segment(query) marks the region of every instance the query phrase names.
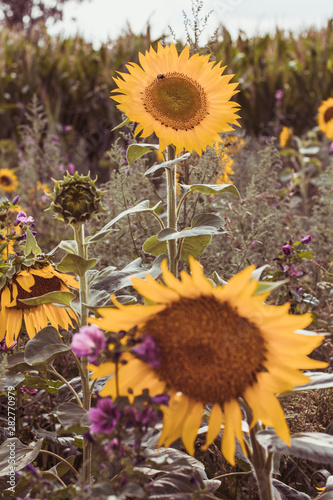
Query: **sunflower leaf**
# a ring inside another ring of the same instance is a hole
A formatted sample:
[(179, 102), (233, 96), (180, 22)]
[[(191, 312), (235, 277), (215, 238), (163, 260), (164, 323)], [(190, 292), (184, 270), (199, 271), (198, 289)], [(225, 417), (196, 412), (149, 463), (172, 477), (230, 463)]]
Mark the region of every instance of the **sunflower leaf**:
[(279, 438), (273, 429), (267, 429), (257, 433), (256, 438), (261, 445), (269, 451), (286, 455), (290, 455), (306, 459), (323, 463), (332, 463), (333, 457), (333, 436), (325, 433), (316, 432), (298, 433), (291, 436), (291, 445), (290, 447), (283, 441)]
[(333, 387), (333, 374), (321, 372), (313, 372), (304, 372), (304, 374), (308, 376), (311, 380), (306, 384), (299, 386), (293, 387), (292, 392), (304, 391), (306, 390), (330, 388)]
[[(211, 240), (211, 235), (200, 235), (198, 236), (184, 238), (181, 250), (181, 255), (180, 260), (183, 262), (188, 262), (188, 258), (191, 254), (195, 259), (199, 258), (209, 244)], [(157, 235), (154, 235), (146, 240), (143, 245), (142, 248), (144, 252), (156, 256), (162, 255), (167, 255), (167, 245), (166, 241), (159, 241)]]
[(122, 212), (108, 223), (101, 229), (101, 231), (105, 231), (109, 229), (112, 225), (120, 219), (125, 216), (133, 213), (146, 212), (150, 212), (150, 213), (154, 212), (157, 207), (161, 204), (161, 201), (157, 203), (154, 207), (149, 208), (149, 200), (144, 200), (137, 205), (133, 207)]
[(62, 353), (70, 351), (70, 347), (64, 344), (56, 328), (51, 326), (47, 326), (37, 333), (36, 336), (29, 340), (26, 344), (24, 356), (25, 362), (31, 365), (37, 365), (49, 362), (57, 356)]
[(160, 149), (158, 148), (160, 147), (156, 144), (150, 144), (139, 143), (135, 144), (131, 144), (128, 148), (126, 154), (127, 161), (130, 167), (138, 158), (139, 158), (145, 154), (146, 154), (152, 151)]
[(160, 231), (157, 236), (158, 240), (161, 241), (176, 240), (180, 238), (185, 238), (203, 235), (208, 235), (223, 234), (226, 232), (213, 226), (199, 226), (192, 228), (186, 228), (183, 230), (178, 232), (172, 228), (167, 228)]
[(99, 242), (113, 232), (117, 231), (117, 229), (110, 229), (106, 231), (99, 231), (95, 234), (91, 236), (88, 236), (85, 240), (85, 244), (89, 244)]
[(85, 259), (79, 255), (71, 254), (67, 254), (60, 262), (57, 266), (57, 270), (64, 273), (73, 272), (79, 276), (82, 277), (87, 271), (95, 266), (98, 260), (94, 258), (90, 259)]
[(77, 252), (77, 244), (75, 240), (64, 240), (59, 243), (58, 248), (60, 248), (67, 252), (68, 253), (72, 254), (76, 254)]
[(129, 123), (130, 123), (130, 120), (127, 116), (126, 119), (118, 125), (111, 130), (112, 131), (119, 129), (125, 126)]
[(70, 292), (60, 291), (56, 291), (54, 292), (50, 292), (45, 294), (41, 296), (24, 299), (20, 299), (20, 302), (30, 306), (35, 306), (45, 304), (55, 303), (64, 305), (70, 307), (71, 301), (75, 298), (74, 294)]
[(35, 255), (41, 254), (42, 252), (39, 246), (38, 245), (36, 240), (29, 228), (27, 228), (26, 233), (26, 238), (24, 250), (24, 255), (27, 256), (31, 254), (31, 253)]
[(3, 442), (0, 447), (0, 477), (6, 476), (10, 474), (12, 466), (11, 463), (10, 458), (12, 455), (12, 450), (15, 450), (15, 469), (16, 471), (20, 470), (35, 460), (41, 449), (43, 443), (43, 439), (36, 441), (34, 447), (24, 445), (18, 438), (14, 437), (15, 438), (10, 438)]
[(80, 424), (84, 426), (89, 426), (90, 422), (88, 416), (88, 411), (83, 408), (77, 404), (70, 402), (66, 402), (58, 406), (54, 413), (57, 417), (62, 425), (67, 426), (69, 425)]
[(276, 479), (272, 479), (272, 483), (275, 489), (282, 495), (281, 500), (311, 500), (311, 497), (306, 494), (307, 493), (300, 492)]
[(241, 198), (240, 194), (237, 188), (232, 184), (195, 184), (193, 185), (179, 184), (181, 188), (182, 188), (186, 191), (195, 191), (200, 193), (213, 195), (217, 195), (225, 193), (230, 193), (234, 195), (239, 198)]
[(270, 292), (282, 285), (288, 282), (290, 280), (279, 280), (281, 281), (271, 282), (258, 281), (257, 286), (253, 294), (254, 295), (259, 294), (263, 294), (267, 292)]
[(156, 165), (154, 165), (147, 170), (144, 175), (148, 175), (153, 173), (159, 170), (173, 168), (173, 166), (184, 160), (188, 159), (190, 155), (190, 153), (185, 153), (185, 154), (173, 160), (169, 160)]

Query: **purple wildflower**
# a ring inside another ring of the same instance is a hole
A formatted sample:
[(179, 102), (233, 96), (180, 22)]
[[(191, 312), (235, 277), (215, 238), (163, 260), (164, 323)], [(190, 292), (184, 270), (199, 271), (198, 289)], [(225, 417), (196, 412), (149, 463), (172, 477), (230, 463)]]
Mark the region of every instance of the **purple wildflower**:
[(14, 196), (13, 202), (12, 200), (13, 205), (16, 205), (19, 200), (20, 196), (18, 194), (15, 198)]
[(69, 163), (67, 169), (68, 167), (68, 172), (72, 175), (74, 174), (76, 169), (75, 168), (74, 164), (73, 163)]
[(291, 255), (291, 246), (288, 244), (286, 244), (282, 246), (282, 251), (285, 255), (289, 256), (287, 255)]
[(279, 101), (280, 100), (282, 99), (284, 95), (284, 91), (282, 89), (278, 89), (275, 93), (275, 99)]
[(119, 419), (121, 414), (117, 407), (112, 402), (111, 398), (101, 398), (97, 403), (97, 407), (89, 409), (89, 418), (92, 423), (90, 430), (93, 434), (105, 433), (109, 433), (114, 430)]
[(150, 404), (164, 405), (168, 406), (170, 398), (170, 395), (165, 393), (164, 393), (151, 397), (150, 402), (152, 403)]
[(150, 366), (155, 369), (159, 368), (161, 360), (160, 350), (153, 337), (146, 334), (142, 336), (141, 343), (132, 349), (132, 353), (133, 353), (139, 358)]
[(302, 238), (301, 243), (305, 244), (309, 244), (311, 242), (312, 238), (313, 237), (309, 234)]
[(71, 347), (77, 356), (88, 356), (91, 363), (95, 363), (99, 355), (100, 350), (104, 349), (106, 344), (106, 340), (104, 334), (99, 328), (94, 325), (87, 326), (80, 327), (79, 333), (74, 334), (72, 339), (72, 343)]
[(27, 215), (25, 212), (21, 211), (20, 211), (17, 216), (15, 223), (16, 225), (21, 224), (33, 224), (34, 222), (34, 220), (32, 216), (27, 217)]

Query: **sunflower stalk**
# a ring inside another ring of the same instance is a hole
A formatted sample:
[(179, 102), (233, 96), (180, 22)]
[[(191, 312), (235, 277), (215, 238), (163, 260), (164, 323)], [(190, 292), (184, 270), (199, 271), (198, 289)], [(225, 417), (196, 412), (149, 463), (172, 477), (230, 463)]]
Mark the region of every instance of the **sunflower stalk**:
[[(176, 165), (174, 168), (166, 169), (167, 181), (167, 227), (177, 230), (177, 218), (176, 195)], [(171, 273), (177, 276), (177, 244), (176, 240), (167, 240), (168, 255), (170, 268)], [(175, 159), (175, 149), (172, 144), (167, 147), (167, 160), (170, 161)]]
[(250, 436), (252, 447), (252, 452), (251, 461), (255, 471), (255, 474), (259, 491), (259, 496), (260, 500), (274, 500), (273, 486), (271, 478), (273, 458), (273, 453), (267, 453), (265, 449), (259, 444), (256, 438), (256, 433), (261, 429), (258, 423), (250, 430)]
[[(82, 391), (83, 395), (82, 404), (85, 410), (89, 411), (91, 403), (91, 399), (89, 383), (89, 373), (87, 367), (88, 361), (87, 357), (81, 357), (81, 368), (80, 373), (82, 385)], [(88, 325), (88, 310), (86, 306), (88, 297), (88, 291), (86, 273), (84, 273), (79, 277), (80, 287), (80, 327)], [(84, 225), (83, 223), (73, 223), (72, 226), (74, 231), (74, 235), (77, 246), (78, 255), (84, 259), (88, 259), (88, 253), (87, 244), (85, 244)], [(91, 467), (91, 463), (92, 445), (89, 441), (84, 441), (83, 452), (83, 465), (82, 478), (84, 486), (90, 485)]]

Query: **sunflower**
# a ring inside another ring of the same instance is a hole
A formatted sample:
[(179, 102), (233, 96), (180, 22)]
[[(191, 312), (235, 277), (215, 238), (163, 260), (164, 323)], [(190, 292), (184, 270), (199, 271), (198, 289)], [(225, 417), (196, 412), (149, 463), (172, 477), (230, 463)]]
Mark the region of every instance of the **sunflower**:
[(17, 187), (19, 183), (17, 177), (11, 170), (6, 168), (2, 168), (1, 170), (0, 168), (0, 189), (1, 189), (6, 192), (14, 192)]
[(209, 62), (209, 55), (203, 56), (196, 54), (190, 57), (188, 45), (179, 56), (175, 46), (172, 42), (171, 46), (163, 47), (160, 43), (156, 53), (152, 47), (145, 55), (139, 54), (140, 66), (134, 63), (127, 65), (128, 73), (119, 73), (122, 78), (114, 78), (118, 88), (112, 91), (119, 94), (110, 97), (120, 104), (116, 105), (130, 120), (138, 123), (134, 134), (142, 133), (144, 138), (155, 133), (159, 139), (161, 152), (170, 144), (175, 145), (177, 155), (184, 149), (190, 151), (195, 150), (199, 155), (205, 150), (206, 146), (220, 140), (218, 133), (233, 130), (230, 125), (238, 125), (235, 109), (239, 107), (235, 102), (229, 100), (236, 92), (237, 83), (229, 83), (233, 75), (222, 75), (224, 68), (219, 63)]
[(33, 338), (37, 332), (50, 323), (56, 328), (60, 326), (65, 329), (75, 320), (75, 314), (69, 309), (64, 308), (51, 304), (44, 304), (36, 306), (29, 306), (19, 300), (41, 296), (49, 292), (60, 291), (69, 291), (68, 286), (78, 288), (78, 283), (74, 277), (63, 273), (57, 272), (51, 264), (47, 264), (36, 268), (31, 267), (26, 269), (22, 269), (11, 277), (0, 291), (0, 342), (6, 334), (6, 340), (7, 346), (10, 346), (17, 338), (22, 326), (22, 321), (24, 320), (26, 331), (30, 338)]
[(318, 124), (320, 129), (329, 139), (333, 140), (333, 98), (329, 98), (321, 103), (321, 105), (318, 109)]
[[(214, 286), (204, 275), (201, 265), (190, 257), (191, 276), (183, 270), (180, 281), (167, 270), (166, 260), (162, 264), (163, 278), (166, 286), (158, 283), (148, 274), (145, 280), (131, 278), (134, 288), (148, 300), (157, 303), (148, 305), (121, 305), (113, 298), (116, 308), (97, 309), (102, 318), (90, 320), (102, 329), (112, 331), (129, 330), (137, 326), (136, 336), (148, 335), (155, 340), (161, 359), (159, 367), (154, 368), (129, 352), (123, 353), (118, 369), (118, 377), (112, 377), (101, 391), (101, 396), (127, 395), (131, 400), (148, 387), (151, 397), (168, 390), (170, 397), (169, 406), (162, 406), (164, 420), (159, 445), (169, 446), (181, 436), (188, 453), (194, 454), (194, 443), (203, 415), (205, 404), (212, 404), (204, 450), (208, 447), (218, 435), (223, 423), (222, 452), (228, 461), (234, 465), (235, 436), (245, 451), (241, 427), (242, 415), (238, 400), (241, 396), (251, 409), (253, 417), (252, 427), (259, 418), (265, 425), (274, 427), (278, 435), (289, 445), (290, 437), (283, 411), (275, 394), (290, 390), (293, 386), (307, 383), (310, 379), (299, 370), (322, 367), (327, 364), (305, 357), (322, 342), (322, 337), (309, 332), (305, 334), (298, 330), (310, 324), (312, 315), (288, 315), (289, 305), (275, 306), (263, 304), (269, 293), (258, 293), (256, 279), (251, 279), (254, 266), (250, 266), (229, 280), (225, 286)], [(94, 379), (114, 373), (117, 367), (109, 361), (97, 367), (90, 364)]]
[(281, 131), (279, 137), (279, 141), (281, 149), (282, 148), (286, 147), (291, 137), (291, 129), (285, 126), (284, 126)]

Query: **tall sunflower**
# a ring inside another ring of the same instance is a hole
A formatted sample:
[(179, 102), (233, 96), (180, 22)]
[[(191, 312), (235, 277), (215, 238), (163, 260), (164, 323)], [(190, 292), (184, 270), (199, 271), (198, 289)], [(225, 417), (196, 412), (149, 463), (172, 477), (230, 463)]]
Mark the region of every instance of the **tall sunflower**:
[(30, 338), (34, 337), (36, 333), (49, 324), (49, 323), (56, 328), (60, 326), (65, 329), (75, 320), (75, 314), (69, 309), (60, 307), (53, 304), (44, 304), (36, 306), (29, 306), (20, 301), (20, 299), (26, 299), (40, 296), (50, 292), (61, 291), (69, 291), (68, 286), (78, 289), (78, 283), (74, 277), (69, 275), (57, 272), (51, 264), (47, 264), (22, 269), (7, 279), (5, 284), (0, 291), (0, 342), (6, 334), (6, 343), (9, 347), (17, 338), (21, 329), (23, 320), (25, 325), (26, 330)]
[[(155, 340), (162, 361), (157, 369), (128, 353), (123, 354), (118, 369), (118, 376), (110, 379), (101, 392), (101, 396), (128, 395), (131, 399), (148, 387), (151, 397), (167, 390), (171, 396), (169, 406), (162, 406), (164, 420), (159, 445), (170, 446), (180, 435), (189, 454), (194, 454), (194, 443), (202, 418), (205, 404), (212, 404), (205, 446), (205, 450), (217, 436), (223, 423), (222, 452), (228, 461), (234, 465), (235, 436), (245, 451), (241, 426), (242, 416), (238, 398), (242, 397), (251, 409), (253, 416), (252, 427), (259, 418), (265, 425), (274, 427), (278, 435), (289, 445), (290, 437), (283, 411), (275, 394), (289, 390), (296, 385), (304, 384), (310, 380), (299, 370), (322, 367), (327, 364), (305, 357), (322, 342), (322, 337), (311, 333), (298, 331), (311, 323), (311, 315), (288, 315), (289, 305), (273, 306), (263, 304), (269, 294), (256, 292), (257, 280), (251, 279), (254, 266), (249, 267), (235, 276), (224, 286), (214, 287), (204, 275), (200, 264), (190, 258), (191, 275), (181, 272), (181, 282), (168, 271), (165, 260), (162, 264), (163, 278), (166, 286), (157, 283), (152, 277), (147, 275), (145, 280), (131, 278), (134, 288), (147, 299), (157, 303), (152, 305), (135, 305), (123, 306), (113, 299), (117, 308), (102, 308), (97, 311), (103, 318), (90, 321), (103, 329), (111, 331), (129, 330), (136, 326), (138, 336), (148, 335)], [(98, 378), (115, 372), (116, 367), (111, 361), (97, 367), (93, 365), (88, 366), (93, 373), (92, 378)]]
[(235, 109), (239, 107), (235, 102), (230, 102), (231, 98), (236, 92), (237, 83), (229, 83), (233, 75), (222, 75), (225, 68), (219, 63), (209, 62), (209, 55), (203, 56), (196, 54), (190, 57), (188, 45), (179, 56), (175, 46), (172, 42), (171, 46), (163, 47), (160, 43), (156, 53), (152, 47), (145, 55), (139, 54), (140, 66), (134, 63), (127, 65), (128, 73), (119, 73), (122, 78), (114, 78), (118, 88), (112, 91), (119, 94), (110, 97), (120, 104), (116, 105), (130, 120), (138, 123), (134, 134), (142, 133), (143, 138), (155, 133), (158, 137), (161, 151), (172, 143), (176, 148), (176, 155), (184, 149), (190, 151), (195, 150), (199, 155), (210, 145), (220, 140), (218, 133), (233, 130), (232, 125), (238, 125)]
[(329, 98), (321, 103), (321, 105), (318, 109), (318, 124), (320, 129), (329, 139), (333, 140), (333, 98)]
[(6, 192), (14, 192), (18, 185), (19, 185), (17, 177), (10, 169), (5, 168), (1, 168), (0, 171), (0, 189), (1, 189)]

